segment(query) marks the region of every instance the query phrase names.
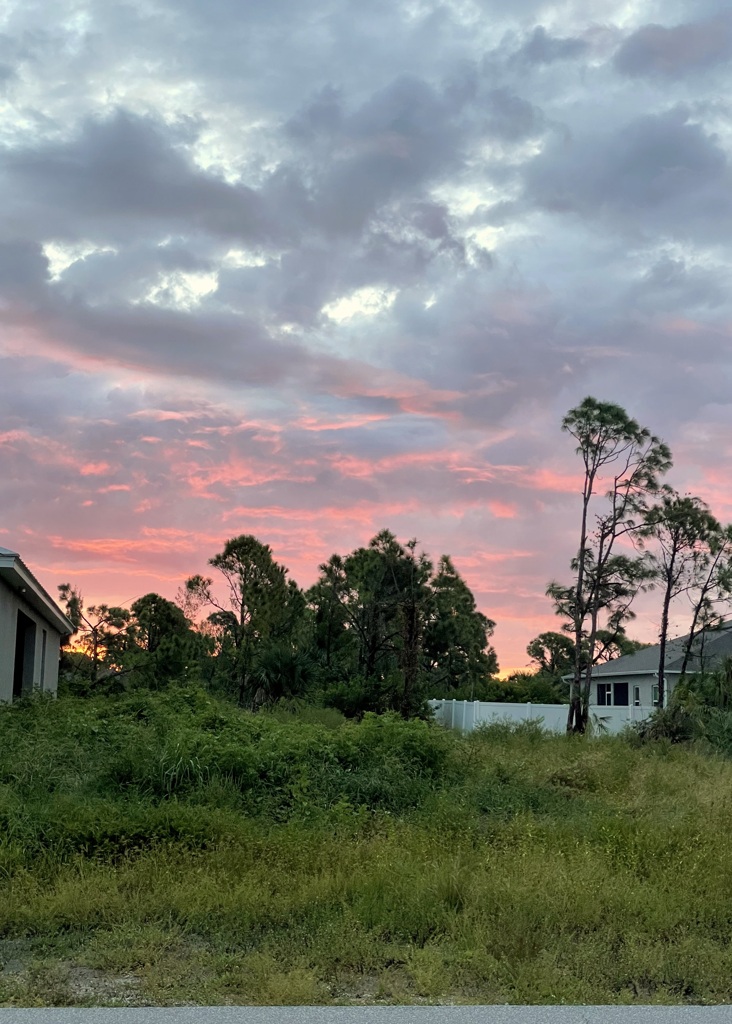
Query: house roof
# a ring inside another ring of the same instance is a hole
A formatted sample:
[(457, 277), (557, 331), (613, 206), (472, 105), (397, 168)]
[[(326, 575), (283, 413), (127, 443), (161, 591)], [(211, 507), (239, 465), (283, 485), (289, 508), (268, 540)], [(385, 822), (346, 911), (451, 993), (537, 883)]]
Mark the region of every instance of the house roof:
[(73, 625), (24, 563), (18, 553), (0, 546), (0, 579), (14, 591), (55, 629), (62, 635), (70, 635), (75, 631)]
[[(714, 667), (726, 657), (732, 656), (732, 620), (722, 624), (719, 628), (706, 630), (695, 639), (692, 652), (687, 665), (687, 672), (691, 673), (700, 670), (702, 666), (702, 653), (704, 667)], [(594, 679), (605, 676), (653, 674), (658, 672), (660, 645), (658, 644), (594, 667), (592, 673)], [(680, 674), (689, 635), (667, 640), (665, 660), (665, 674)]]

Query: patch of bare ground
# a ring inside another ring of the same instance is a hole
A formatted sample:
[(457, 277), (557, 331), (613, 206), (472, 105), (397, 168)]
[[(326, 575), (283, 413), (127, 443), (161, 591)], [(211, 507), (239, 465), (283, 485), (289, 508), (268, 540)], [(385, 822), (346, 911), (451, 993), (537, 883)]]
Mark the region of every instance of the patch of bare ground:
[(0, 1006), (95, 1006), (100, 1005), (123, 1006), (138, 1006), (147, 1004), (140, 992), (141, 980), (134, 973), (116, 974), (66, 961), (48, 962), (22, 956), (22, 948), (8, 958), (7, 943), (0, 954)]
[(431, 997), (425, 995), (415, 988), (414, 982), (407, 972), (398, 969), (390, 970), (380, 972), (366, 972), (339, 977), (337, 981), (329, 986), (333, 1003), (343, 1005), (453, 1005), (458, 1005), (469, 1002), (469, 998), (458, 995)]

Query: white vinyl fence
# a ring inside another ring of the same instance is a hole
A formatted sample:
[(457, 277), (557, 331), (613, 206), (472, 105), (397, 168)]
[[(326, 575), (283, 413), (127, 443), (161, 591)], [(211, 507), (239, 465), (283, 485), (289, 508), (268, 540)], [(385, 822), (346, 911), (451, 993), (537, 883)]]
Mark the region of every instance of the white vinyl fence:
[[(428, 701), (435, 714), (435, 720), (450, 728), (456, 728), (463, 732), (472, 731), (480, 725), (492, 722), (504, 722), (515, 723), (530, 721), (541, 723), (542, 727), (550, 731), (562, 733), (566, 731), (568, 705), (471, 701), (447, 699)], [(619, 734), (626, 725), (648, 718), (655, 709), (636, 706), (623, 707), (613, 706), (590, 706), (590, 721), (596, 733)]]

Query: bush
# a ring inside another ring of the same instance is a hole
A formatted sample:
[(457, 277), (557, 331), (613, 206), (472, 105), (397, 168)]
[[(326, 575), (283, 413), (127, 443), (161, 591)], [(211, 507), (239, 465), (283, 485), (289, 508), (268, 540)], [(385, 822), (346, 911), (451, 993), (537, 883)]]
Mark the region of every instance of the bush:
[(450, 756), (458, 738), (425, 721), (406, 721), (394, 712), (381, 716), (368, 712), (360, 722), (348, 721), (332, 709), (254, 714), (217, 699), (194, 687), (158, 693), (138, 691), (114, 697), (19, 702), (0, 717), (0, 780), (19, 795), (35, 799), (73, 794), (75, 799), (162, 803), (175, 801), (206, 805), (210, 800), (239, 808), (240, 813), (279, 820), (320, 812), (343, 802), (370, 810), (387, 809), (395, 813), (420, 804), (434, 787), (445, 785), (450, 776)]
[(490, 702), (515, 703), (560, 704), (566, 702), (566, 695), (564, 691), (564, 684), (548, 676), (520, 673), (506, 680), (488, 679), (446, 691), (444, 689), (434, 696), (438, 699), (477, 700)]
[(666, 708), (658, 709), (646, 720), (632, 724), (635, 731), (642, 742), (661, 740), (666, 740), (672, 743), (689, 742), (702, 734), (702, 727), (697, 717), (686, 706), (677, 702)]
[(681, 743), (700, 742), (727, 756), (732, 755), (732, 712), (729, 708), (725, 689), (721, 686), (726, 677), (722, 672), (689, 677), (675, 688), (668, 707), (656, 710), (650, 718), (634, 725), (632, 734), (640, 743), (659, 740), (676, 744)]
[[(322, 698), (325, 705), (340, 711), (345, 717), (361, 719), (368, 712), (382, 714), (390, 712), (402, 706), (404, 683), (400, 673), (392, 673), (381, 679), (356, 676), (344, 681), (335, 681), (329, 684), (323, 693)], [(414, 717), (426, 718), (429, 714), (425, 695), (414, 694), (410, 714)]]

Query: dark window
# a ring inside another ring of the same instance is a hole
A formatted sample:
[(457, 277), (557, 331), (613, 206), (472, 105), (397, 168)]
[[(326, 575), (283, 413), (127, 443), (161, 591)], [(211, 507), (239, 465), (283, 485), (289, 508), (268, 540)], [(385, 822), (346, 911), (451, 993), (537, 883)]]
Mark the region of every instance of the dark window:
[(614, 699), (613, 703), (617, 706), (622, 706), (627, 707), (629, 703), (629, 686), (627, 682), (616, 682), (614, 685)]
[(637, 684), (634, 688), (634, 706), (638, 707), (641, 703), (640, 698), (640, 688)]
[(598, 683), (597, 686), (597, 704), (600, 706), (609, 706), (612, 702), (612, 684)]

